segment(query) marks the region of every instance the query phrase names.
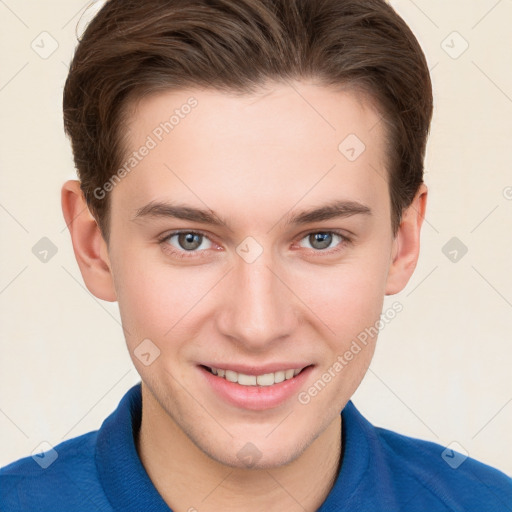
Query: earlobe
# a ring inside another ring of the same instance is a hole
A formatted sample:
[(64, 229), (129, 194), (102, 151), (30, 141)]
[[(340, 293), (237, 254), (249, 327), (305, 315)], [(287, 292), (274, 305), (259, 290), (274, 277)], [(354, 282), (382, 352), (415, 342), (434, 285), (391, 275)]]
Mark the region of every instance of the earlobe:
[(392, 256), (386, 284), (385, 295), (392, 295), (401, 291), (407, 284), (415, 269), (419, 257), (421, 228), (425, 215), (428, 190), (423, 182), (417, 192), (410, 206), (404, 211), (399, 229), (393, 243)]
[(87, 289), (98, 298), (112, 302), (117, 300), (108, 253), (107, 245), (102, 235), (98, 225), (88, 208), (78, 180), (68, 180), (63, 185), (61, 191), (61, 204), (64, 217), (71, 236), (74, 253)]

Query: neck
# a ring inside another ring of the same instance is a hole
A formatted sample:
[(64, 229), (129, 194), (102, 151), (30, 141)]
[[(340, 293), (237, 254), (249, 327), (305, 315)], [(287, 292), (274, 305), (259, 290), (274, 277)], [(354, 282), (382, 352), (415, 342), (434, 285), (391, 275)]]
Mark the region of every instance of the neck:
[(173, 510), (194, 511), (222, 511), (235, 510), (239, 512), (259, 510), (270, 512), (317, 510), (324, 501), (335, 483), (341, 462), (341, 414), (325, 429), (297, 459), (285, 465), (268, 469), (243, 469), (226, 466), (211, 458), (196, 446), (160, 406), (143, 384), (142, 389), (143, 406), (140, 432), (136, 438), (136, 447), (141, 461), (153, 484), (169, 507)]

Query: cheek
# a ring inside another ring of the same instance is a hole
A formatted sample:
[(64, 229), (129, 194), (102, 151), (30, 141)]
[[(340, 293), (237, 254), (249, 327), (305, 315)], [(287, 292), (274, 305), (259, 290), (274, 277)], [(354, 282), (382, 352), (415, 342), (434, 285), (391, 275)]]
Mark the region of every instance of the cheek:
[(345, 340), (367, 327), (374, 324), (381, 314), (386, 284), (387, 269), (384, 258), (373, 255), (365, 255), (361, 255), (348, 260), (337, 266), (317, 268), (313, 272), (310, 268), (301, 276), (297, 276), (296, 282), (302, 282), (301, 291), (304, 303), (328, 325), (338, 340)]
[(316, 413), (307, 413), (313, 416), (324, 417), (334, 419), (358, 387), (366, 372), (373, 356), (378, 335), (378, 327), (383, 304), (386, 273), (386, 266), (374, 258), (371, 263), (347, 265), (325, 273), (325, 282), (323, 286), (318, 285), (324, 280), (314, 279), (315, 287), (310, 286), (307, 303), (329, 329), (324, 330), (323, 356), (320, 360), (320, 383), (315, 383), (303, 390), (298, 400), (302, 404), (311, 404)]
[(166, 324), (164, 313), (166, 308), (167, 297), (161, 294), (171, 295), (169, 284), (165, 278), (155, 273), (156, 266), (150, 260), (142, 258), (145, 251), (131, 249), (127, 247), (118, 247), (117, 257), (111, 257), (114, 280), (120, 313), (127, 340), (130, 345), (136, 343), (139, 339), (150, 338), (154, 337), (156, 333), (161, 333), (163, 327), (160, 323)]
[[(195, 307), (214, 285), (216, 275), (194, 268), (179, 268), (164, 264), (159, 254), (153, 256), (147, 251), (140, 250), (138, 255), (133, 251), (131, 255), (113, 262), (117, 295), (120, 312), (128, 343), (131, 347), (143, 338), (157, 339), (163, 351), (173, 338), (185, 339), (183, 329), (194, 314)], [(189, 337), (193, 334), (189, 332)]]

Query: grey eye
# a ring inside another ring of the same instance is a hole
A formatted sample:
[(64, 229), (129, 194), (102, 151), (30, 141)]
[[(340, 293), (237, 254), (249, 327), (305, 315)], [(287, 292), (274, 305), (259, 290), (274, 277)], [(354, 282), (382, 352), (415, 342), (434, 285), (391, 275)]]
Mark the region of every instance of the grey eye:
[[(195, 251), (200, 248), (205, 249), (210, 248), (210, 246), (205, 247), (201, 247), (205, 241), (208, 241), (207, 237), (199, 233), (189, 232), (182, 232), (173, 234), (168, 237), (167, 242), (175, 248), (179, 250), (188, 251)], [(178, 243), (172, 243), (174, 238)]]
[(198, 248), (201, 244), (202, 235), (191, 233), (180, 233), (178, 236), (178, 242), (181, 248), (188, 250), (194, 250)]
[(344, 238), (342, 236), (335, 233), (329, 232), (314, 232), (316, 233), (311, 233), (302, 240), (307, 240), (311, 247), (312, 248), (318, 250), (322, 250), (330, 247), (334, 241), (334, 237), (337, 237), (341, 242)]

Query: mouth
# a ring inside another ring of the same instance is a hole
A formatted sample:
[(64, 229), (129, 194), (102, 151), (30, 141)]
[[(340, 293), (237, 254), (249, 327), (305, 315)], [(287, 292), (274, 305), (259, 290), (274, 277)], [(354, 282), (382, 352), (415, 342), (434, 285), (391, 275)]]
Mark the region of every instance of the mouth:
[[(215, 366), (208, 364), (199, 364), (197, 367), (206, 387), (225, 403), (240, 409), (258, 411), (269, 410), (290, 404), (301, 388), (305, 386), (314, 370), (315, 364), (305, 365), (299, 362), (277, 362), (264, 366), (258, 366), (237, 364), (236, 366), (226, 363)], [(221, 368), (217, 366), (228, 366), (228, 368)]]
[(239, 372), (232, 370), (200, 365), (203, 368), (210, 373), (229, 382), (238, 384), (243, 386), (262, 387), (269, 386), (293, 379), (295, 377), (312, 365), (305, 366), (298, 368), (290, 368), (271, 372), (256, 374), (252, 371), (251, 374)]

